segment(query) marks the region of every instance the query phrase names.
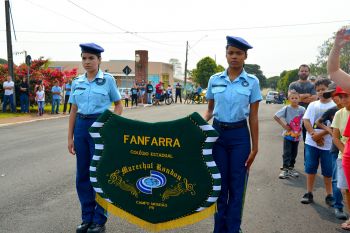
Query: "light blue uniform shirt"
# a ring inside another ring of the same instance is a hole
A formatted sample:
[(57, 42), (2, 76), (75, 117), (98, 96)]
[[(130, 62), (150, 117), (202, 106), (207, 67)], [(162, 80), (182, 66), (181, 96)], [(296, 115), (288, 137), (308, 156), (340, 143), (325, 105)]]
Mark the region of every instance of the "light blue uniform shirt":
[(77, 113), (86, 114), (97, 114), (102, 113), (109, 108), (112, 102), (115, 102), (121, 99), (121, 96), (118, 90), (114, 77), (107, 73), (103, 73), (100, 69), (96, 76), (93, 80), (89, 82), (86, 76), (86, 74), (79, 76), (73, 80), (72, 84), (71, 93), (69, 100), (69, 104), (70, 103), (77, 105), (78, 109)]
[(68, 83), (66, 84), (65, 85), (66, 92), (65, 95), (70, 95), (71, 91), (72, 90), (68, 90), (66, 89), (71, 89), (71, 84)]
[(214, 99), (214, 106), (213, 115), (216, 120), (223, 122), (232, 123), (241, 121), (246, 119), (249, 115), (249, 110), (250, 104), (262, 100), (261, 92), (260, 91), (259, 80), (253, 75), (249, 74), (243, 69), (242, 73), (233, 81), (230, 81), (229, 77), (227, 74), (227, 69), (224, 71), (216, 74), (210, 77), (206, 94), (207, 100)]
[[(52, 94), (54, 92), (60, 92), (61, 94), (62, 90), (59, 86), (53, 86), (51, 90)], [(56, 99), (60, 100), (61, 98), (60, 94), (53, 94), (52, 97), (53, 100), (58, 100)]]

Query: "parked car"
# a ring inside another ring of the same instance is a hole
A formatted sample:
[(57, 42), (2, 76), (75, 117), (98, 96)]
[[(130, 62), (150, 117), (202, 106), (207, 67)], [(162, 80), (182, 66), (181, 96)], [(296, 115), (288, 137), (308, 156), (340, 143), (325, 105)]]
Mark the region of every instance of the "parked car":
[(280, 94), (276, 91), (268, 91), (267, 96), (266, 94), (266, 98), (265, 101), (266, 99), (266, 104), (268, 104), (275, 103), (276, 95), (278, 98), (278, 94)]

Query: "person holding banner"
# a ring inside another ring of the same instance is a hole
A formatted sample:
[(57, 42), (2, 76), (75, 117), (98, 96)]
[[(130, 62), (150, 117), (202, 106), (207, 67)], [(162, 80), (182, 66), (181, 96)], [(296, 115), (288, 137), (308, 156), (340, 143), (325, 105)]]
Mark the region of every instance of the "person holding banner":
[(107, 216), (103, 208), (96, 203), (94, 190), (90, 182), (89, 169), (91, 160), (94, 155), (94, 149), (95, 145), (93, 140), (88, 131), (90, 127), (103, 112), (109, 108), (112, 102), (114, 102), (114, 113), (120, 115), (123, 109), (121, 100), (121, 96), (118, 90), (114, 77), (107, 73), (102, 72), (99, 68), (101, 61), (101, 53), (105, 50), (98, 45), (93, 43), (80, 44), (82, 63), (86, 73), (74, 79), (71, 88), (71, 94), (68, 102), (72, 104), (71, 113), (69, 118), (68, 139), (68, 150), (71, 154), (76, 155), (77, 166), (76, 179), (76, 187), (82, 210), (82, 222), (76, 229), (76, 233), (98, 233), (105, 232), (105, 224), (107, 220)]
[[(247, 58), (247, 50), (253, 48), (248, 42), (239, 37), (227, 36), (226, 57), (228, 64), (228, 68), (224, 71), (211, 76), (208, 85), (206, 97), (208, 101), (208, 108), (204, 114), (204, 118), (207, 122), (214, 116), (213, 126), (218, 132), (220, 136), (215, 143), (213, 149), (213, 156), (221, 174), (221, 192), (217, 202), (217, 210), (215, 217), (214, 233), (240, 233), (240, 229), (245, 191), (246, 187), (249, 170), (258, 152), (258, 113), (259, 103), (262, 99), (259, 84), (259, 80), (253, 75), (247, 73), (244, 69), (244, 63)], [(247, 124), (247, 117), (249, 119), (250, 133)]]

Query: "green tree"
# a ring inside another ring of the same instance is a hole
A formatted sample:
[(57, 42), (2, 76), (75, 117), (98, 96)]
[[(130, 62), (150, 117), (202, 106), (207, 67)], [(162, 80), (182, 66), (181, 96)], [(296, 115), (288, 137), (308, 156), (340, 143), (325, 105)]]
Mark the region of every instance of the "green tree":
[[(203, 87), (206, 87), (209, 79), (213, 74), (224, 71), (226, 69), (221, 65), (216, 65), (215, 61), (211, 58), (209, 57), (205, 57), (200, 60), (197, 64), (196, 68), (192, 70), (188, 73), (193, 77), (194, 82), (198, 84)], [(266, 86), (266, 77), (264, 76), (262, 71), (260, 70), (260, 66), (256, 64), (245, 64), (245, 69), (248, 73), (253, 74), (259, 79), (261, 88)]]
[[(52, 96), (50, 91), (55, 81), (59, 81), (59, 85), (63, 85), (65, 81), (73, 79), (77, 74), (77, 67), (70, 70), (61, 71), (57, 69), (51, 69), (47, 68), (49, 61), (45, 60), (37, 59), (39, 60), (33, 60), (30, 69), (30, 74), (29, 72), (30, 78), (29, 80), (30, 84), (30, 90), (29, 97), (32, 102), (34, 101), (35, 92), (34, 87), (37, 83), (40, 78), (43, 82), (44, 87), (45, 85), (45, 91), (46, 101), (50, 102)], [(14, 66), (14, 78), (15, 86), (19, 85), (20, 81), (23, 77), (27, 77), (27, 65), (23, 63), (18, 66)], [(0, 64), (0, 83), (3, 83), (8, 75), (8, 64)], [(19, 99), (19, 95), (16, 95), (16, 103), (20, 103)], [(0, 92), (2, 92), (1, 87)]]
[(8, 61), (2, 58), (0, 58), (0, 64), (7, 64), (8, 62)]
[(221, 72), (225, 70), (225, 69), (222, 65), (218, 65), (217, 68), (217, 72)]
[(197, 63), (196, 68), (197, 69), (193, 69), (191, 72), (194, 82), (198, 84), (202, 87), (206, 87), (208, 83), (209, 78), (214, 74), (217, 73), (218, 69), (219, 69), (215, 62), (215, 60), (209, 57), (204, 57)]
[(277, 90), (282, 91), (286, 92), (287, 94), (288, 88), (291, 82), (298, 80), (298, 69), (293, 69), (295, 70), (284, 71), (281, 73), (280, 78), (277, 83)]
[(277, 84), (280, 78), (280, 76), (272, 76), (274, 77), (267, 78), (266, 81), (266, 87), (268, 88), (275, 89), (277, 88)]
[[(327, 64), (328, 56), (332, 47), (333, 47), (335, 36), (335, 32), (334, 35), (330, 38), (325, 41), (319, 48), (319, 54), (317, 57), (316, 63), (310, 65), (310, 72), (315, 75), (321, 75), (326, 76), (327, 74)], [(350, 73), (350, 43), (347, 43), (343, 48), (341, 51), (340, 58), (340, 66), (345, 72)]]
[(245, 64), (244, 69), (245, 69), (247, 73), (255, 75), (259, 80), (260, 84), (260, 87), (266, 87), (266, 77), (262, 74), (264, 73), (260, 70), (260, 66), (256, 64)]

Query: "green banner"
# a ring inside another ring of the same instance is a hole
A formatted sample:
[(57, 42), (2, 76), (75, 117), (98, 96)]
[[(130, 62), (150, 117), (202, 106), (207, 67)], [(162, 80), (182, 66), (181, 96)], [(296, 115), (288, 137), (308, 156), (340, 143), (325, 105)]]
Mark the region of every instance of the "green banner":
[(95, 153), (90, 168), (90, 180), (97, 194), (97, 201), (108, 211), (150, 231), (158, 231), (182, 226), (195, 223), (213, 214), (215, 210), (215, 204), (221, 188), (221, 177), (212, 156), (212, 147), (219, 134), (196, 112), (184, 118), (167, 122), (150, 123), (132, 120), (118, 116), (107, 110), (97, 120), (90, 129), (90, 133), (95, 143)]

